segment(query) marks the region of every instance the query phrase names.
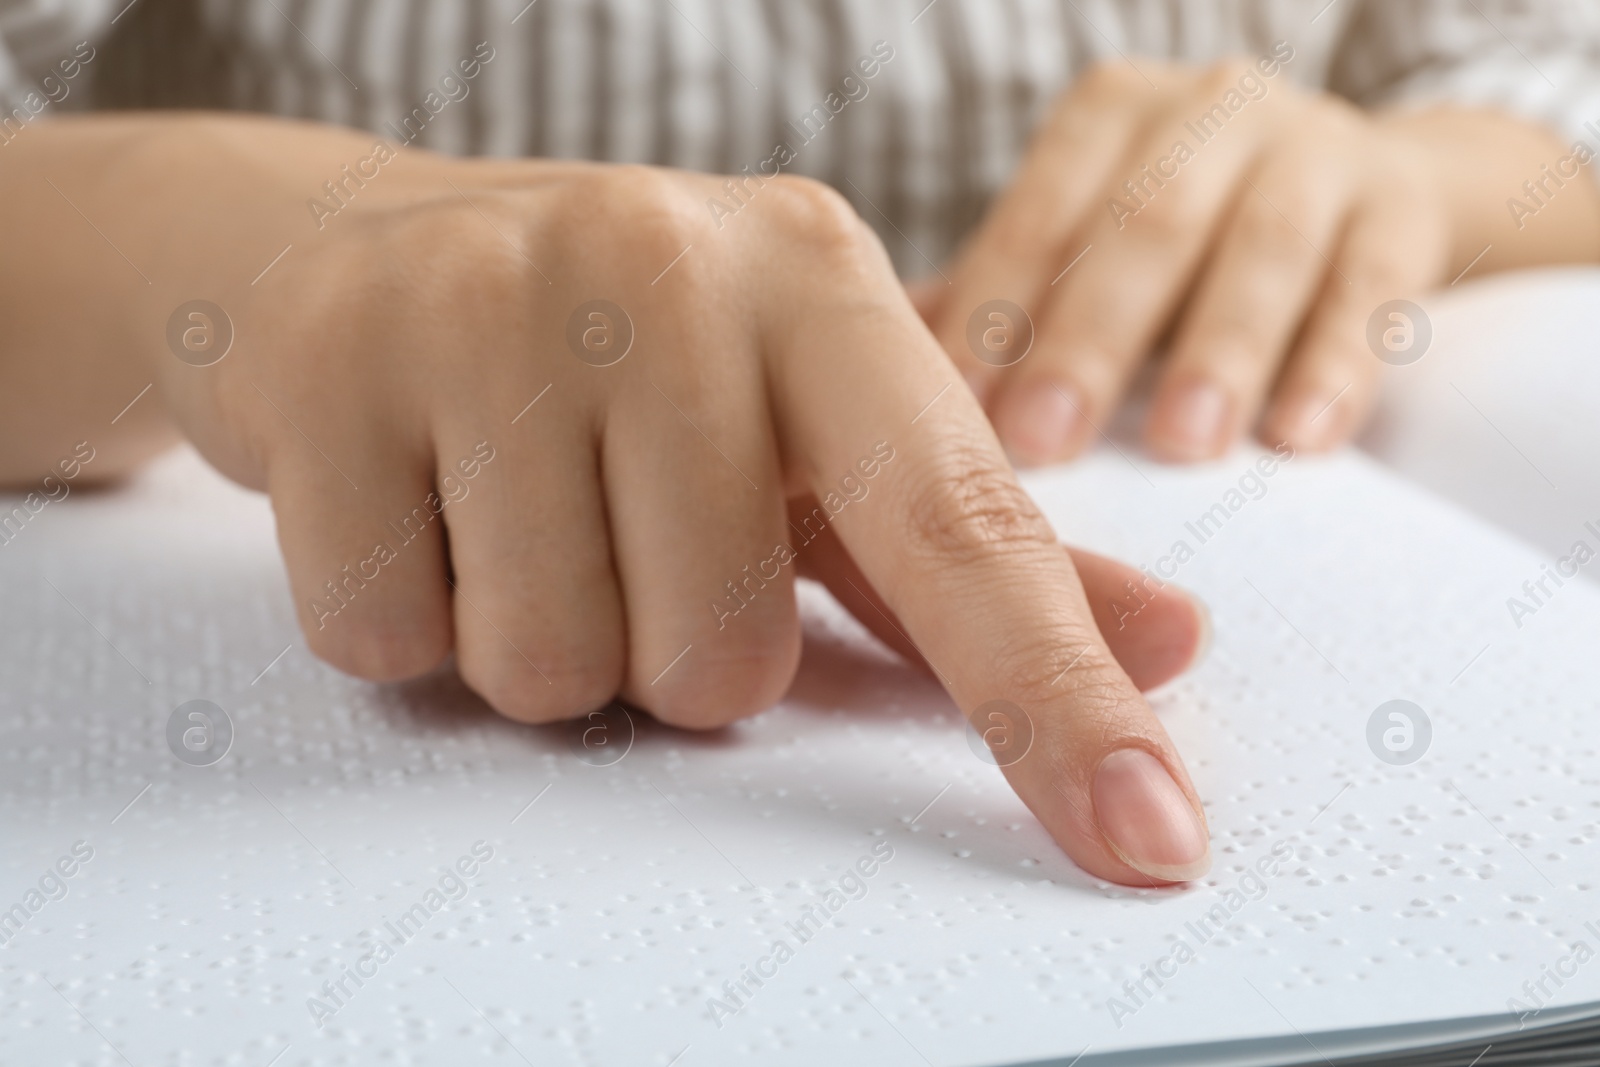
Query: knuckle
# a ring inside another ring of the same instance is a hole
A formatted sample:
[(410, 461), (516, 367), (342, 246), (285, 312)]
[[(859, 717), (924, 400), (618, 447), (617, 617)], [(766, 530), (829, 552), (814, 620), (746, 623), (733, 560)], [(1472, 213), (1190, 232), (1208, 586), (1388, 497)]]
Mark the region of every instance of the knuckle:
[(908, 511), (908, 549), (915, 556), (927, 561), (957, 566), (975, 563), (1001, 555), (1017, 555), (1060, 550), (1049, 523), (1009, 470), (975, 444), (945, 448), (944, 454), (932, 461), (913, 492)]
[[(532, 281), (540, 281), (530, 261), (517, 247), (531, 245), (534, 234), (514, 193), (477, 190), (470, 205), (459, 199), (359, 221), (370, 228), (372, 245), (333, 246), (320, 268), (327, 283), (319, 288), (325, 297), (305, 309), (289, 327), (310, 341), (346, 332), (353, 315), (367, 328), (389, 338), (435, 318), (442, 309), (471, 308), (503, 318), (503, 309), (521, 305)], [(379, 317), (372, 313), (379, 307), (398, 311)], [(360, 280), (355, 287), (347, 283), (352, 277)], [(415, 267), (426, 262), (426, 271)]]
[(669, 238), (690, 237), (699, 231), (704, 212), (679, 181), (667, 171), (655, 167), (628, 165), (619, 168), (612, 180), (617, 191), (616, 198), (631, 209), (628, 213), (629, 227), (641, 227), (643, 231)]
[(536, 666), (508, 649), (506, 654), (464, 642), (457, 659), (461, 678), (498, 713), (517, 722), (540, 724), (569, 719), (606, 704), (618, 691), (621, 674), (620, 652), (610, 657), (572, 652), (545, 657), (547, 661)]
[(451, 632), (443, 615), (437, 619), (417, 625), (401, 627), (353, 619), (318, 629), (302, 624), (308, 647), (316, 657), (344, 672), (373, 682), (391, 682), (415, 677), (438, 667), (451, 650)]
[(791, 615), (788, 623), (758, 637), (741, 640), (741, 646), (706, 657), (676, 677), (668, 676), (652, 686), (646, 682), (639, 687), (651, 695), (643, 701), (646, 708), (664, 722), (681, 728), (701, 730), (719, 728), (767, 709), (781, 697), (792, 681), (800, 660), (801, 638), (797, 617)]
[(788, 175), (770, 179), (769, 216), (789, 242), (825, 255), (857, 258), (876, 245), (876, 240), (845, 197), (826, 184), (812, 179)]
[(818, 180), (802, 176), (783, 174), (770, 180), (774, 203), (778, 210), (802, 225), (809, 226), (814, 224), (852, 229), (856, 226), (857, 216), (847, 200), (834, 188)]
[[(559, 232), (564, 256), (614, 272), (618, 263), (637, 262), (649, 266), (668, 263), (703, 233), (709, 220), (704, 207), (690, 193), (683, 181), (662, 168), (628, 164), (602, 166), (567, 183), (550, 216), (561, 221)], [(705, 257), (696, 256), (685, 261), (690, 270)]]
[[(516, 252), (496, 230), (484, 224), (484, 216), (494, 219), (498, 229), (510, 232), (520, 229), (518, 205), (510, 192), (482, 191), (473, 194), (471, 205), (460, 198), (427, 207), (420, 207), (382, 220), (379, 236), (394, 254), (391, 263), (407, 264), (423, 249), (437, 268), (453, 268), (438, 273), (470, 273), (480, 269), (523, 262)], [(420, 281), (397, 271), (391, 276), (398, 280)]]
[(663, 169), (641, 164), (619, 164), (605, 166), (579, 176), (565, 188), (569, 205), (589, 207), (591, 215), (595, 200), (603, 205), (607, 212), (619, 212), (631, 222), (637, 217), (648, 216), (660, 212), (675, 215), (682, 210), (688, 200), (679, 181)]

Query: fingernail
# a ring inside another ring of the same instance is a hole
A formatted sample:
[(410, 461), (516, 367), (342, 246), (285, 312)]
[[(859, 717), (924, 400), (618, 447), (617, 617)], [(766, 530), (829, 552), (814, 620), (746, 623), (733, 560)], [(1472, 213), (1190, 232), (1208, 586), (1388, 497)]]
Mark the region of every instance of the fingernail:
[(1082, 402), (1075, 389), (1045, 381), (1035, 381), (1003, 399), (999, 420), (1002, 437), (1013, 458), (1027, 464), (1049, 463), (1063, 456), (1078, 427)]
[(1154, 879), (1174, 882), (1191, 880), (1204, 874), (1210, 868), (1209, 839), (1204, 821), (1160, 760), (1142, 748), (1125, 748), (1113, 752), (1100, 763), (1091, 792), (1097, 823), (1116, 854), (1131, 867)]
[(1226, 447), (1231, 400), (1219, 385), (1208, 380), (1200, 379), (1184, 385), (1174, 392), (1163, 395), (1156, 411), (1152, 413), (1152, 426), (1175, 459), (1196, 460), (1214, 457)]

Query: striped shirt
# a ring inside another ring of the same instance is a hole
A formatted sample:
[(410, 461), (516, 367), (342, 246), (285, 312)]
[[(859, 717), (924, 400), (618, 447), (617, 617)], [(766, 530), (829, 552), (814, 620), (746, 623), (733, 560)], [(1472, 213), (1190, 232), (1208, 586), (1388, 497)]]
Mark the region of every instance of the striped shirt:
[(131, 0), (0, 0), (0, 96), (9, 128), (60, 110), (167, 107), (242, 109), (342, 123), (450, 153), (642, 162), (719, 172), (759, 169), (785, 144), (784, 170), (825, 180), (843, 192), (878, 231), (903, 271), (918, 274), (946, 257), (1008, 180), (1053, 97), (1094, 61), (1152, 57), (1193, 62), (1264, 54), (1282, 40), (1295, 50), (1286, 74), (1302, 86), (1333, 91), (1364, 107), (1490, 104), (1600, 147), (1600, 4), (1576, 0), (876, 0)]

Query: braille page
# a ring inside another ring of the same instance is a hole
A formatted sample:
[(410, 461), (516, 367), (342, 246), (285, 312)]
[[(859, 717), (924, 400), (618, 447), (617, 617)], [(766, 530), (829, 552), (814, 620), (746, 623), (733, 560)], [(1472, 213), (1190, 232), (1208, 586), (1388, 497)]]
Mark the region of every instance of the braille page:
[[(1065, 538), (1146, 566), (1205, 597), (1215, 616), (1215, 643), (1202, 667), (1151, 696), (1206, 800), (1217, 860), (1209, 877), (1187, 887), (1147, 891), (1099, 883), (1069, 862), (970, 743), (962, 717), (933, 682), (895, 661), (814, 588), (805, 592), (808, 644), (797, 683), (780, 706), (716, 735), (697, 736), (615, 716), (568, 728), (529, 728), (498, 719), (448, 672), (410, 685), (368, 686), (316, 663), (297, 635), (266, 500), (225, 485), (189, 452), (171, 455), (127, 489), (48, 504), (0, 549), (8, 637), (0, 650), (0, 1062), (24, 1064), (703, 1064), (1000, 1065), (1229, 1040), (1293, 1041), (1327, 1031), (1480, 1016), (1514, 1029), (1513, 999), (1532, 1024), (1599, 997), (1600, 761), (1600, 594), (1587, 582), (1552, 583), (1530, 604), (1546, 559), (1355, 456), (1267, 462), (1251, 451), (1199, 470), (1162, 469), (1110, 450), (1028, 482)], [(1184, 1063), (1178, 1047), (1145, 1062)]]

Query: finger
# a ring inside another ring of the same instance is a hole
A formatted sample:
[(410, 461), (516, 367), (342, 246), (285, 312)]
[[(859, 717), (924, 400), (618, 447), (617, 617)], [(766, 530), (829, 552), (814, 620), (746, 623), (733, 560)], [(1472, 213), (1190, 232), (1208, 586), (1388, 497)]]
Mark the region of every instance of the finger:
[(1242, 187), (1216, 250), (1181, 325), (1154, 396), (1145, 428), (1146, 441), (1157, 457), (1177, 461), (1194, 461), (1219, 456), (1254, 422), (1264, 396), (1295, 333), (1331, 264), (1321, 249), (1333, 250), (1351, 195), (1348, 166), (1339, 152), (1321, 152), (1310, 145), (1289, 147), (1272, 155)]
[[(931, 672), (927, 662), (905, 633), (903, 627), (840, 542), (832, 527), (824, 527), (801, 547), (805, 550), (797, 554), (797, 575), (821, 582), (835, 599), (884, 644), (909, 663)], [(821, 503), (814, 494), (808, 493), (788, 500), (789, 525), (798, 530), (797, 523), (814, 515)]]
[[(971, 714), (999, 699), (1032, 724), (1033, 740), (1004, 770), (1017, 792), (1074, 860), (1101, 877), (1141, 884), (1194, 877), (1210, 862), (1204, 815), (1172, 743), (1100, 636), (1081, 583), (1044, 517), (1018, 483), (972, 393), (952, 387), (955, 373), (896, 282), (887, 258), (841, 200), (811, 184), (783, 183), (767, 201), (771, 219), (805, 267), (806, 289), (775, 285), (764, 295), (762, 315), (781, 446), (831, 516), (829, 523), (961, 708)], [(871, 483), (871, 495), (851, 502), (834, 488), (847, 471)]]
[[(1200, 662), (1208, 649), (1212, 633), (1209, 613), (1201, 601), (1178, 587), (1158, 581), (1118, 561), (1079, 549), (1065, 548), (1080, 578), (1097, 627), (1116, 661), (1139, 691), (1151, 690), (1187, 672)], [(902, 626), (830, 529), (800, 556), (801, 575), (819, 580), (876, 637), (909, 662), (928, 670), (928, 664), (910, 641)], [(802, 505), (791, 513), (805, 514), (812, 505)]]
[[(621, 600), (611, 562), (604, 508), (587, 420), (562, 416), (575, 400), (571, 381), (541, 382), (529, 374), (513, 385), (509, 382), (478, 410), (502, 412), (506, 421), (488, 430), (481, 419), (465, 419), (441, 434), (436, 490), (450, 534), (458, 666), (464, 680), (500, 713), (518, 721), (544, 723), (568, 719), (606, 703), (620, 684), (625, 656)], [(532, 400), (547, 383), (552, 389), (512, 424), (508, 401)], [(526, 357), (500, 365), (525, 367)]]
[[(629, 663), (624, 696), (671, 724), (696, 728), (718, 727), (773, 705), (788, 687), (799, 661), (801, 637), (795, 603), (792, 534), (784, 518), (783, 482), (769, 424), (760, 363), (741, 332), (722, 316), (684, 316), (679, 309), (715, 305), (700, 263), (683, 262), (664, 284), (632, 309), (652, 358), (618, 365), (628, 378), (607, 413), (604, 441), (605, 487), (628, 623)], [(726, 352), (726, 359), (704, 360), (706, 352)]]
[[(1020, 357), (1014, 347), (973, 346), (969, 333), (975, 315), (979, 316), (978, 337), (992, 324), (981, 308), (1000, 301), (1031, 312), (1069, 258), (1080, 250), (1067, 247), (1075, 230), (1139, 130), (1144, 117), (1162, 94), (1128, 63), (1103, 63), (1089, 70), (1061, 100), (1032, 142), (1013, 182), (995, 204), (958, 259), (939, 314), (932, 322), (935, 333), (981, 397), (987, 394), (1006, 362)], [(1163, 85), (1178, 78), (1175, 74), (1155, 66)]]
[(1097, 627), (1115, 659), (1140, 691), (1149, 691), (1197, 667), (1209, 650), (1213, 631), (1209, 609), (1197, 596), (1113, 559), (1077, 549), (1067, 549), (1083, 585)]
[(949, 284), (943, 279), (936, 276), (909, 283), (906, 288), (907, 294), (919, 314), (927, 324), (934, 322), (944, 304)]
[[(1387, 301), (1415, 298), (1442, 278), (1448, 255), (1448, 236), (1438, 214), (1418, 208), (1420, 202), (1389, 190), (1365, 198), (1352, 216), (1336, 261), (1339, 269), (1328, 274), (1305, 330), (1283, 371), (1262, 426), (1262, 439), (1309, 451), (1325, 450), (1346, 441), (1359, 427), (1374, 402), (1380, 362), (1368, 342), (1368, 321)], [(1426, 322), (1407, 322), (1408, 329), (1426, 328)]]
[[(1176, 309), (1254, 154), (1267, 119), (1264, 100), (1235, 116), (1203, 145), (1187, 127), (1188, 110), (1174, 109), (1135, 142), (1095, 200), (1099, 206), (1073, 240), (1092, 251), (1052, 290), (1038, 316), (1033, 352), (1000, 385), (990, 405), (999, 434), (1014, 457), (1029, 464), (1062, 459), (1085, 446), (1116, 404), (1133, 372)], [(1207, 75), (1193, 91), (1201, 100), (1219, 97), (1239, 79), (1242, 68), (1230, 63)]]
[[(351, 458), (362, 454), (358, 447), (342, 448), (335, 432), (310, 426), (361, 480), (355, 484), (297, 437), (268, 463), (268, 484), (298, 620), (313, 654), (346, 672), (379, 682), (411, 677), (434, 668), (447, 656), (453, 644), (443, 527), (432, 513), (406, 527), (403, 519), (432, 489), (431, 456), (411, 453), (373, 429), (381, 445), (364, 449), (385, 456), (385, 463), (362, 470)], [(391, 526), (390, 519), (401, 519), (401, 528)]]

